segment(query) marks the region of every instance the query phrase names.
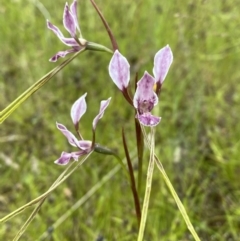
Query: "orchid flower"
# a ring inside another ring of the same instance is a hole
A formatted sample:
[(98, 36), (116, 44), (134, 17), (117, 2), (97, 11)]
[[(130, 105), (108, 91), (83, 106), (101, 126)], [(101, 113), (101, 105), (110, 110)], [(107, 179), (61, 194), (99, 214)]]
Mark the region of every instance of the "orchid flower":
[[(136, 117), (142, 125), (149, 126), (155, 126), (161, 121), (161, 117), (152, 116), (151, 112), (153, 108), (158, 102), (158, 95), (160, 92), (162, 84), (167, 74), (173, 60), (171, 48), (168, 45), (163, 48), (159, 50), (156, 54), (154, 58), (154, 65), (153, 70), (154, 78), (146, 70), (143, 76), (138, 82), (136, 91), (134, 95), (132, 103), (135, 108), (137, 112)], [(129, 102), (129, 96), (127, 90), (129, 84), (130, 76), (130, 66), (126, 58), (117, 50), (114, 53), (109, 65), (109, 74), (113, 81), (117, 86), (123, 94)], [(156, 93), (154, 90), (154, 86), (156, 86)]]
[[(62, 152), (61, 156), (55, 161), (55, 163), (60, 165), (64, 165), (68, 164), (71, 158), (77, 161), (79, 157), (80, 157), (87, 154), (93, 150), (94, 148), (94, 138), (93, 136), (93, 140), (92, 141), (88, 140), (84, 140), (79, 133), (80, 139), (79, 141), (63, 124), (57, 123), (56, 124), (57, 127), (67, 139), (70, 145), (71, 145), (78, 148), (79, 150), (78, 151), (67, 153), (69, 152)], [(81, 118), (83, 116), (87, 109), (85, 98), (87, 94), (86, 92), (85, 94), (78, 99), (73, 105), (71, 109), (71, 117), (76, 130), (77, 130), (78, 133), (78, 125)], [(109, 98), (109, 99), (101, 101), (99, 112), (94, 119), (92, 123), (92, 127), (93, 135), (95, 137), (95, 132), (98, 121), (103, 117), (105, 109), (107, 108), (110, 102), (111, 98)]]
[(47, 20), (47, 27), (51, 30), (52, 30), (55, 35), (66, 45), (71, 47), (73, 48), (63, 51), (59, 51), (48, 61), (55, 62), (61, 57), (65, 57), (67, 54), (80, 51), (86, 47), (87, 42), (86, 40), (82, 38), (78, 38), (76, 32), (78, 31), (81, 37), (81, 33), (77, 18), (77, 0), (74, 0), (72, 4), (71, 4), (69, 9), (68, 3), (66, 3), (63, 14), (63, 24), (65, 28), (69, 33), (71, 36), (71, 38), (66, 38), (59, 29), (59, 28), (55, 26), (52, 24)]

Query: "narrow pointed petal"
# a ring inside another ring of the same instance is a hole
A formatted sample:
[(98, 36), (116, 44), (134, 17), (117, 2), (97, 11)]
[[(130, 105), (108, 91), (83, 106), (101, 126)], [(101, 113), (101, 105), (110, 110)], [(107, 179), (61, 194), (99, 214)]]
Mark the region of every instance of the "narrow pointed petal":
[(93, 125), (93, 130), (97, 129), (96, 128), (96, 126), (100, 118), (101, 120), (102, 116), (103, 118), (104, 112), (108, 106), (110, 102), (111, 98), (111, 97), (106, 100), (101, 101), (100, 108), (98, 115), (94, 118), (92, 125)]
[(75, 42), (77, 41), (73, 38), (67, 38), (63, 37), (59, 39), (65, 44), (65, 45), (73, 47), (79, 47), (79, 49), (81, 49), (78, 42)]
[(140, 114), (150, 112), (153, 108), (158, 102), (158, 98), (156, 94), (153, 89), (155, 81), (154, 78), (145, 71), (145, 72), (142, 78), (138, 81), (137, 86), (137, 87), (133, 100), (134, 107), (137, 109)]
[(79, 142), (75, 136), (63, 125), (59, 123), (56, 123), (56, 125), (57, 127), (68, 140), (69, 144), (71, 144), (73, 146), (80, 148), (79, 144), (77, 143)]
[(61, 56), (63, 58), (64, 57), (68, 54), (70, 53), (77, 52), (75, 49), (71, 49), (64, 51), (60, 51), (56, 53), (53, 57), (48, 60), (51, 62), (56, 62)]
[(121, 91), (122, 91), (127, 88), (130, 78), (130, 66), (126, 58), (117, 50), (114, 53), (109, 65), (109, 74), (113, 81)]
[(78, 25), (77, 10), (77, 0), (74, 0), (72, 4), (70, 6), (70, 10), (74, 18), (75, 22), (75, 24), (78, 30), (80, 31), (79, 24)]
[(154, 126), (158, 125), (161, 120), (161, 117), (157, 117), (150, 114), (152, 113), (144, 113), (146, 114), (138, 115), (136, 116), (142, 125), (147, 126)]
[(52, 30), (55, 35), (66, 45), (69, 46), (79, 46), (79, 45), (74, 38), (65, 38), (61, 31), (60, 32), (59, 28), (52, 24), (47, 20), (47, 27), (51, 30)]
[(173, 59), (173, 55), (170, 47), (168, 45), (163, 48), (159, 50), (156, 54), (154, 58), (154, 62), (153, 73), (155, 77), (156, 83), (157, 83), (161, 86), (165, 78), (172, 63)]
[(86, 111), (87, 107), (87, 106), (85, 98), (87, 94), (86, 92), (84, 95), (83, 95), (76, 101), (75, 102), (72, 106), (71, 111), (71, 117), (73, 122), (75, 126), (77, 125), (80, 119)]
[(52, 30), (54, 33), (56, 35), (60, 38), (64, 37), (62, 33), (59, 29), (59, 28), (52, 24), (47, 20), (47, 25), (48, 29)]
[(63, 152), (62, 152), (61, 156), (55, 161), (53, 162), (59, 165), (67, 165), (69, 162), (72, 156), (72, 155), (71, 153)]
[(75, 37), (76, 35), (76, 27), (75, 20), (72, 14), (69, 9), (68, 3), (67, 2), (64, 9), (63, 18), (63, 22), (65, 29), (69, 32), (72, 37)]

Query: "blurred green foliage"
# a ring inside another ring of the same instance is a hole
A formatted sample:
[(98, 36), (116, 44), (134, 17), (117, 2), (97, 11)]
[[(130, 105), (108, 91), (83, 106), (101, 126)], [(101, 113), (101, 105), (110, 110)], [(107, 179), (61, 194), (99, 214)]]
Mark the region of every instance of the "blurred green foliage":
[[(164, 83), (159, 104), (156, 108), (162, 120), (156, 131), (156, 151), (187, 210), (193, 223), (202, 241), (226, 241), (240, 240), (240, 184), (239, 180), (240, 170), (240, 86), (239, 82), (240, 76), (239, 66), (240, 54), (239, 1), (222, 1), (190, 0), (177, 1), (137, 0), (96, 0), (108, 22), (117, 40), (121, 51), (128, 59), (131, 64), (132, 81), (136, 72), (141, 76), (145, 70), (152, 74), (154, 53), (167, 44), (171, 46), (174, 56), (174, 62)], [(56, 121), (64, 124), (73, 131), (73, 127), (69, 116), (72, 103), (83, 93), (87, 92), (88, 111), (83, 118), (80, 126), (82, 134), (86, 139), (91, 138), (91, 122), (98, 110), (100, 101), (112, 95), (112, 101), (97, 129), (97, 142), (117, 150), (124, 157), (121, 139), (121, 127), (125, 126), (130, 150), (134, 151), (136, 144), (134, 140), (134, 112), (124, 100), (120, 93), (109, 77), (107, 68), (111, 55), (98, 52), (86, 52), (81, 55), (23, 104), (0, 127), (0, 217), (4, 216), (47, 190), (64, 168), (53, 164), (63, 150), (70, 152), (71, 148), (55, 126)], [(0, 7), (0, 110), (4, 108), (32, 84), (57, 65), (48, 61), (57, 51), (67, 49), (46, 26), (46, 18), (62, 30), (62, 13), (65, 1), (29, 0), (2, 0)], [(130, 188), (121, 170), (102, 188), (53, 233), (49, 240), (136, 240), (137, 226)], [(89, 160), (48, 198), (41, 210), (24, 235), (22, 240), (35, 240), (46, 230), (112, 168), (117, 165), (117, 161), (111, 157), (94, 154)], [(150, 207), (145, 235), (146, 240), (177, 241), (193, 240), (175, 204), (164, 183), (160, 173), (156, 171), (154, 176)], [(111, 47), (107, 34), (98, 16), (88, 0), (79, 0), (79, 18), (83, 36), (88, 40)], [(0, 240), (11, 240), (30, 214), (31, 209), (0, 226)], [(144, 170), (147, 168), (148, 156), (146, 151)]]

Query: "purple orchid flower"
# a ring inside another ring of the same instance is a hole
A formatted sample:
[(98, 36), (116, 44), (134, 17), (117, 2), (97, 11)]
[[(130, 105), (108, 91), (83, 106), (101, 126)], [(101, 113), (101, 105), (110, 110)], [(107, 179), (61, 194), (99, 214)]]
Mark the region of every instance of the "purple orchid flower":
[[(155, 126), (161, 121), (161, 117), (152, 116), (151, 112), (153, 108), (158, 102), (158, 95), (160, 92), (162, 84), (167, 74), (171, 64), (173, 60), (173, 55), (170, 47), (168, 45), (163, 48), (159, 50), (156, 54), (154, 58), (154, 65), (153, 70), (154, 78), (146, 70), (143, 76), (138, 82), (136, 91), (132, 101), (133, 105), (137, 111), (136, 117), (140, 122), (142, 124), (146, 126)], [(109, 67), (109, 74), (113, 81), (117, 86), (123, 94), (129, 102), (129, 96), (127, 90), (129, 84), (130, 74), (130, 66), (126, 58), (117, 50), (116, 50), (110, 62)], [(153, 90), (156, 84), (156, 92)]]
[[(93, 150), (94, 148), (94, 139), (93, 141), (85, 140), (80, 136), (80, 140), (77, 139), (63, 124), (57, 123), (56, 124), (57, 127), (67, 139), (70, 145), (76, 147), (80, 150), (79, 151), (73, 152), (67, 153), (69, 152), (62, 152), (61, 156), (55, 162), (55, 163), (60, 165), (64, 165), (68, 164), (71, 158), (77, 161), (79, 157), (80, 157), (87, 154)], [(78, 133), (78, 124), (81, 118), (86, 111), (87, 107), (85, 99), (87, 93), (86, 93), (78, 99), (73, 105), (71, 109), (71, 117), (76, 130), (77, 130)], [(97, 115), (94, 119), (92, 125), (93, 134), (95, 137), (95, 132), (98, 121), (103, 117), (105, 109), (107, 108), (110, 102), (111, 98), (109, 98), (109, 99), (101, 101), (99, 112)]]
[(59, 28), (55, 26), (52, 24), (47, 20), (47, 27), (51, 30), (52, 30), (55, 35), (66, 45), (72, 47), (71, 49), (57, 52), (49, 61), (54, 62), (55, 62), (61, 57), (65, 57), (67, 54), (77, 52), (85, 48), (87, 43), (86, 39), (80, 38), (78, 39), (76, 32), (78, 31), (81, 37), (81, 33), (77, 18), (77, 0), (74, 0), (72, 4), (71, 4), (69, 9), (68, 3), (66, 3), (63, 14), (63, 24), (66, 30), (70, 33), (71, 37), (72, 38), (66, 38), (59, 29)]

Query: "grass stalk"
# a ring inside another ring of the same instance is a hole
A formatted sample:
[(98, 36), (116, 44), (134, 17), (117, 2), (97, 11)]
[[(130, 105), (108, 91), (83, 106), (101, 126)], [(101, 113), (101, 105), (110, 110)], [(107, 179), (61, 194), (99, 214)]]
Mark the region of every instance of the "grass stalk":
[[(31, 206), (37, 203), (43, 199), (44, 198), (45, 198), (62, 183), (81, 165), (82, 165), (91, 154), (93, 152), (91, 152), (81, 160), (67, 175), (65, 175), (66, 171), (66, 170), (61, 174), (50, 188), (44, 193), (35, 199), (26, 204), (19, 208), (14, 211), (1, 219), (0, 218), (0, 223), (3, 223), (9, 220), (15, 216), (19, 214), (26, 209)], [(66, 169), (69, 170), (70, 166)]]
[[(182, 203), (175, 190), (164, 169), (162, 164), (155, 154), (154, 155), (154, 159), (156, 164), (158, 168), (162, 174), (165, 182), (171, 193), (174, 199), (183, 218), (190, 232), (196, 241), (201, 241), (192, 224), (184, 206)], [(142, 125), (142, 131), (147, 145), (150, 150), (152, 150), (152, 144), (149, 140), (146, 133), (146, 132)]]
[(150, 157), (148, 169), (147, 174), (147, 178), (146, 183), (144, 200), (142, 210), (142, 216), (139, 230), (138, 237), (137, 241), (141, 241), (143, 240), (144, 232), (145, 229), (149, 203), (151, 190), (152, 183), (152, 179), (154, 167), (154, 130), (155, 129), (151, 128), (151, 134), (150, 153)]
[[(50, 188), (45, 196), (38, 201), (40, 202), (39, 204), (34, 210), (31, 214), (30, 216), (18, 232), (13, 241), (18, 241), (19, 239), (25, 231), (40, 209), (45, 200), (51, 192), (68, 178), (76, 169), (84, 163), (91, 154), (93, 152), (91, 152), (80, 161), (77, 164), (67, 175), (61, 174), (60, 176), (54, 183)], [(63, 172), (66, 173), (66, 171)]]
[(43, 233), (37, 240), (39, 241), (43, 240), (48, 237), (49, 233), (49, 230), (53, 231), (55, 230), (68, 218), (82, 205), (92, 196), (106, 183), (118, 172), (121, 168), (120, 164), (119, 164), (116, 166), (109, 172), (95, 185), (82, 197), (66, 212), (50, 227), (49, 226), (48, 230)]

